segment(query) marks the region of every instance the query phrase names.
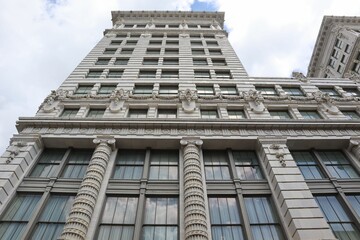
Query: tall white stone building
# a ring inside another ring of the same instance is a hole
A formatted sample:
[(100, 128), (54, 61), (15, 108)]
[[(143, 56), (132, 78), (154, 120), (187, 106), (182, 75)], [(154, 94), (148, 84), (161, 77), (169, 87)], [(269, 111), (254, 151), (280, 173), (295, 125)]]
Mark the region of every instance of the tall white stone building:
[(249, 77), (229, 42), (224, 27), (224, 13), (212, 12), (135, 12), (114, 11), (112, 15), (113, 27), (105, 30), (104, 36), (57, 90), (50, 93), (34, 117), (21, 117), (17, 123), (18, 134), (14, 135), (10, 145), (0, 159), (0, 239), (108, 239), (179, 240), (298, 239), (360, 239), (360, 217), (360, 160), (359, 78), (308, 78), (299, 74), (291, 78), (259, 78)]
[(308, 69), (308, 77), (333, 78), (338, 78), (356, 76), (360, 76), (360, 17), (330, 16), (324, 16), (321, 26)]

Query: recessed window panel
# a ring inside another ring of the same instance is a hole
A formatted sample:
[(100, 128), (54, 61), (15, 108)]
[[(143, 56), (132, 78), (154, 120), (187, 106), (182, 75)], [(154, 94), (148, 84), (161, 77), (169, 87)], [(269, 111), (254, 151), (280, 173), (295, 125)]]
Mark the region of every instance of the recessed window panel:
[(177, 150), (153, 150), (152, 152), (151, 150), (150, 161), (150, 166), (149, 179), (154, 180), (177, 180), (178, 178), (178, 168), (179, 154)]
[(237, 175), (240, 179), (245, 180), (256, 180), (263, 179), (263, 176), (261, 172), (259, 164), (258, 159), (254, 151), (232, 151), (234, 161), (236, 168)]
[(359, 178), (359, 175), (345, 155), (340, 151), (318, 151), (319, 156), (326, 166), (327, 169), (330, 173), (332, 177), (341, 178)]
[(87, 168), (89, 164), (94, 150), (92, 149), (72, 149), (68, 158), (68, 161), (62, 174), (62, 178), (69, 178), (82, 179), (84, 176)]
[(116, 158), (116, 162), (115, 169), (113, 176), (113, 179), (128, 179), (137, 180), (141, 179), (143, 170), (143, 166), (145, 161), (145, 151), (143, 150), (119, 150), (119, 152)]
[(324, 178), (324, 174), (321, 171), (319, 167), (316, 159), (312, 153), (307, 151), (291, 151), (291, 153), (294, 159), (302, 174), (306, 180), (311, 179), (320, 179)]
[(32, 171), (30, 175), (30, 177), (37, 177), (46, 178), (55, 177), (56, 171), (57, 171), (61, 161), (66, 153), (66, 149), (45, 149), (41, 155), (41, 156), (35, 167)]
[(226, 151), (204, 150), (203, 153), (205, 169), (205, 175), (207, 180), (230, 180), (230, 174), (228, 164), (228, 158), (227, 153)]

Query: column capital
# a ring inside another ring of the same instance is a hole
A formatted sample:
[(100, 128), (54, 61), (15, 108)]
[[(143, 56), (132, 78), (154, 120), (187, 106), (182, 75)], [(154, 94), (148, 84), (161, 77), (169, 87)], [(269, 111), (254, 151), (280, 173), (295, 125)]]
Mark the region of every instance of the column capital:
[(180, 140), (180, 144), (184, 146), (191, 144), (195, 145), (200, 146), (204, 143), (203, 142), (200, 138), (184, 138)]
[(109, 145), (109, 148), (110, 146), (113, 151), (115, 148), (115, 144), (116, 140), (115, 139), (113, 136), (97, 136), (93, 141), (94, 144), (98, 145), (102, 143), (104, 143), (108, 145)]

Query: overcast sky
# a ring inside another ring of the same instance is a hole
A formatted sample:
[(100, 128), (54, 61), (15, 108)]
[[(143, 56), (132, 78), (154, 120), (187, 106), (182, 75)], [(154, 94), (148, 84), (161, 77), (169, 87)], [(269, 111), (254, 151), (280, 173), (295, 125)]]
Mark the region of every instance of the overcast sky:
[(15, 123), (19, 116), (34, 116), (40, 104), (50, 91), (58, 87), (102, 37), (102, 33), (105, 28), (111, 28), (111, 10), (207, 10), (224, 11), (226, 28), (229, 32), (229, 39), (248, 73), (251, 76), (289, 77), (294, 69), (306, 73), (307, 69), (323, 16), (327, 15), (350, 16), (360, 16), (360, 0), (210, 0), (206, 1), (182, 0), (26, 0), (0, 0), (0, 91), (0, 155), (5, 150), (9, 143), (10, 137), (16, 132)]

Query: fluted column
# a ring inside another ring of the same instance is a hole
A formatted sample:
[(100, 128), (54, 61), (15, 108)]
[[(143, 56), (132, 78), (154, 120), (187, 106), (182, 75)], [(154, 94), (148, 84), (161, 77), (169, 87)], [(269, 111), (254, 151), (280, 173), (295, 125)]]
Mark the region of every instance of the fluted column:
[(199, 146), (201, 146), (203, 142), (200, 140), (181, 140), (180, 144), (184, 146), (183, 152), (184, 154), (183, 158), (184, 160), (184, 213), (185, 237), (186, 240), (209, 240), (207, 222), (209, 219), (207, 215), (206, 207), (205, 202), (206, 200), (204, 192), (205, 183), (203, 182), (203, 178), (201, 168), (200, 151)]
[(96, 138), (93, 142), (97, 145), (82, 182), (66, 222), (62, 233), (59, 239), (68, 240), (85, 240), (88, 229), (95, 206), (101, 185), (106, 169), (115, 141), (114, 139)]

